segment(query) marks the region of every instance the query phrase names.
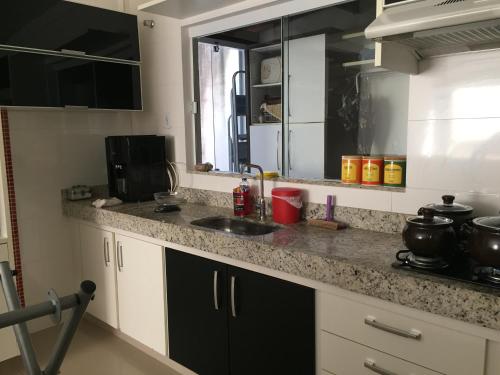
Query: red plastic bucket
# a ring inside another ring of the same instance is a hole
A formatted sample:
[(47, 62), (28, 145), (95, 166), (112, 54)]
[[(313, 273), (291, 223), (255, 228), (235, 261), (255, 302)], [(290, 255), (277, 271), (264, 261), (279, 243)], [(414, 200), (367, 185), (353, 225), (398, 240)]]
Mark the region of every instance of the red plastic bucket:
[(272, 191), (272, 200), (273, 218), (274, 222), (281, 224), (291, 224), (299, 222), (300, 220), (302, 204), (301, 190), (294, 188), (274, 188)]

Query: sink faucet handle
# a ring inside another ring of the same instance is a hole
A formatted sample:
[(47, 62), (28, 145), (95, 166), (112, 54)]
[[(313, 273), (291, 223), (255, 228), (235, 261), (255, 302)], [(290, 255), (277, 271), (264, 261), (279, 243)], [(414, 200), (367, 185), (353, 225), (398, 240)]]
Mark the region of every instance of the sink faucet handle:
[(239, 167), (240, 174), (243, 174), (245, 172), (246, 164), (247, 163), (241, 163), (240, 162)]

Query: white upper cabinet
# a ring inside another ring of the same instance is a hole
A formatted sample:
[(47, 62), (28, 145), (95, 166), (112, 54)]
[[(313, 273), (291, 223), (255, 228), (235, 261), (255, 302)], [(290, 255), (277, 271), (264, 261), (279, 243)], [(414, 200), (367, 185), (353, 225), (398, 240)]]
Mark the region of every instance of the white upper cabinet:
[(288, 118), (290, 123), (325, 123), (325, 78), (326, 44), (325, 34), (321, 34), (313, 36), (290, 40), (288, 43), (289, 79)]

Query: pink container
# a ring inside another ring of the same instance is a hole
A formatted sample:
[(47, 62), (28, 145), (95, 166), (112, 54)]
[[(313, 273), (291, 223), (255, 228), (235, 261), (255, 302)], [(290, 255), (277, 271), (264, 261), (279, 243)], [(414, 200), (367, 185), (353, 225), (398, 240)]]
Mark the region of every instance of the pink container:
[(274, 222), (281, 224), (292, 224), (300, 221), (302, 204), (301, 190), (294, 188), (274, 188), (272, 191), (272, 198), (273, 218)]

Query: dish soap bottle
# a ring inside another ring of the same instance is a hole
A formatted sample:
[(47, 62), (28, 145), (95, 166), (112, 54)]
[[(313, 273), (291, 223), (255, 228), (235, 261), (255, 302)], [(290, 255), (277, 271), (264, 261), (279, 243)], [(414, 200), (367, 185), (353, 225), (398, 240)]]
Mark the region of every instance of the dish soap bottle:
[(239, 186), (234, 189), (233, 190), (234, 215), (242, 217), (247, 216), (251, 213), (251, 207), (250, 186), (247, 178), (243, 178)]

